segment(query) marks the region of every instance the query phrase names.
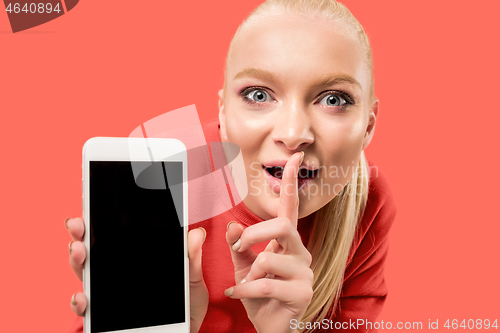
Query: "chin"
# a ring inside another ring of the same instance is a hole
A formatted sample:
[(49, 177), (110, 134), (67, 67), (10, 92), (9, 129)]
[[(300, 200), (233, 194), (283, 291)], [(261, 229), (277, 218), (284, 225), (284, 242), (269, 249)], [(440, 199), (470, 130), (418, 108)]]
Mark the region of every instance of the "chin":
[[(260, 217), (265, 220), (275, 218), (277, 218), (280, 201), (279, 195), (274, 196), (274, 195), (263, 197), (265, 198), (260, 198), (258, 203), (261, 209), (268, 218)], [(299, 198), (298, 217), (300, 219), (308, 216), (315, 212), (327, 203), (326, 201), (323, 205), (319, 206), (320, 203), (316, 202), (317, 200), (311, 199), (307, 200), (307, 193), (303, 199), (301, 195)]]
[(264, 213), (270, 218), (276, 218), (278, 214), (278, 209), (280, 200), (279, 196), (275, 197), (267, 196), (269, 197), (264, 198), (263, 202), (260, 203), (262, 208), (263, 208)]

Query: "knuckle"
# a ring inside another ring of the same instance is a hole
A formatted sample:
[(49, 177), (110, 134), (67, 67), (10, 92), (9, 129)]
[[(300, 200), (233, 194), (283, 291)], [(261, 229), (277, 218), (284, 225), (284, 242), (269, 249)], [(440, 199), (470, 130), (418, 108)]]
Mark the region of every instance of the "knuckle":
[(259, 253), (258, 257), (257, 255), (258, 265), (265, 270), (269, 268), (271, 266), (270, 261), (270, 253), (266, 251)]
[(282, 230), (286, 228), (289, 223), (289, 219), (286, 217), (282, 217), (279, 219), (279, 223), (278, 226), (280, 230)]
[[(251, 239), (253, 229), (248, 230), (248, 228), (245, 228), (241, 233), (239, 238), (243, 243), (243, 240), (247, 240), (247, 238)], [(236, 242), (238, 239), (237, 239), (233, 241)]]
[(291, 220), (287, 217), (281, 217), (279, 223), (279, 229), (281, 233), (286, 234), (292, 233), (294, 229)]
[(309, 288), (305, 288), (303, 293), (302, 294), (302, 300), (305, 304), (309, 304), (311, 301), (313, 297), (313, 291), (311, 287), (307, 287)]
[(273, 288), (271, 281), (266, 279), (261, 279), (260, 281), (259, 289), (260, 293), (264, 296), (269, 296), (272, 294)]
[(307, 264), (308, 267), (311, 266), (312, 262), (313, 259), (311, 254), (310, 252), (306, 250), (305, 253), (305, 260)]
[(314, 294), (313, 291), (312, 286), (308, 285), (303, 285), (298, 288), (296, 293), (297, 297), (297, 301), (301, 303), (301, 304), (305, 304), (309, 305), (312, 299)]
[(311, 285), (312, 285), (314, 280), (314, 271), (313, 273), (312, 269), (308, 269), (305, 271), (305, 275), (307, 282)]

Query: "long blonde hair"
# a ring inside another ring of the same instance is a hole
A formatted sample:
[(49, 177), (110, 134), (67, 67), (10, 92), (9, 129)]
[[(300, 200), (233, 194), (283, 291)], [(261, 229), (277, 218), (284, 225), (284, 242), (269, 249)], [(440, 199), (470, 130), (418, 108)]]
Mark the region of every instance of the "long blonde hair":
[[(312, 253), (313, 261), (311, 267), (314, 273), (313, 292), (313, 297), (302, 319), (303, 322), (321, 321), (328, 316), (332, 316), (336, 308), (341, 293), (346, 266), (359, 222), (363, 215), (368, 196), (369, 176), (369, 169), (363, 150), (356, 168), (350, 180), (340, 193), (335, 196), (330, 202), (316, 212), (313, 229), (311, 233), (308, 249)], [(373, 64), (371, 48), (366, 34), (362, 26), (344, 5), (334, 0), (268, 0), (256, 8), (241, 24), (231, 42), (225, 66), (231, 57), (234, 42), (237, 36), (245, 26), (274, 15), (279, 15), (286, 12), (307, 14), (330, 19), (337, 23), (337, 28), (346, 35), (356, 39), (366, 56), (365, 61), (371, 77), (370, 97), (374, 102)], [(223, 90), (225, 94), (226, 78), (225, 78)]]

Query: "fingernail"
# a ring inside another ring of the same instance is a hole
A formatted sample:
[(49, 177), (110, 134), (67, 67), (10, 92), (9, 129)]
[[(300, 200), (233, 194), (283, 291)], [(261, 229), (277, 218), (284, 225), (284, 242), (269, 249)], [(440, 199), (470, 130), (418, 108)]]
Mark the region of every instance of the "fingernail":
[(236, 223), (236, 221), (232, 221), (228, 223), (227, 226), (227, 232), (229, 227), (232, 223)]
[(74, 242), (74, 240), (70, 242), (69, 245), (69, 252), (71, 256), (72, 253), (72, 248), (71, 247)]
[(299, 166), (301, 165), (304, 159), (305, 154), (302, 150), (301, 154), (302, 152), (302, 155), (300, 159)]
[(238, 239), (238, 241), (232, 245), (232, 250), (234, 251), (238, 251), (240, 249), (241, 245), (241, 239)]
[(67, 223), (69, 219), (72, 219), (70, 217), (66, 218), (66, 220), (64, 222), (66, 229), (68, 229), (69, 230), (67, 226)]
[(207, 233), (205, 229), (202, 227), (197, 228), (200, 229), (203, 231), (204, 235), (204, 237), (202, 243), (203, 244), (206, 238)]
[(233, 287), (226, 289), (224, 292), (225, 295), (229, 297), (231, 297), (232, 296), (234, 292), (234, 288)]
[(246, 282), (246, 278), (245, 278), (241, 280), (240, 283), (241, 284)]
[(71, 300), (71, 304), (72, 306), (76, 306), (77, 304), (76, 300), (75, 298), (76, 294), (73, 294)]

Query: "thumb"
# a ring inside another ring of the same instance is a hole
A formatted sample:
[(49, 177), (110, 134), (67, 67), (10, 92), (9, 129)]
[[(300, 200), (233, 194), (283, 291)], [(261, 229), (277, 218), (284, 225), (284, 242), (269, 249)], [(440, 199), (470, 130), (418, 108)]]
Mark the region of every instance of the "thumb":
[(188, 244), (190, 288), (190, 318), (191, 332), (198, 332), (199, 329), (207, 312), (209, 301), (209, 296), (208, 291), (203, 279), (202, 268), (202, 246), (206, 237), (206, 233), (205, 229), (200, 227), (192, 230), (188, 233)]
[(205, 229), (200, 227), (196, 229), (189, 231), (188, 236), (188, 245), (189, 267), (189, 271), (190, 285), (204, 282), (203, 281), (203, 278), (201, 262), (202, 252), (202, 246), (206, 237), (206, 233)]
[(250, 248), (244, 251), (238, 251), (241, 245), (241, 241), (240, 239), (245, 229), (242, 225), (236, 222), (232, 221), (227, 226), (226, 240), (229, 246), (232, 258), (235, 271), (235, 282), (238, 283), (247, 275), (254, 261), (257, 256)]

